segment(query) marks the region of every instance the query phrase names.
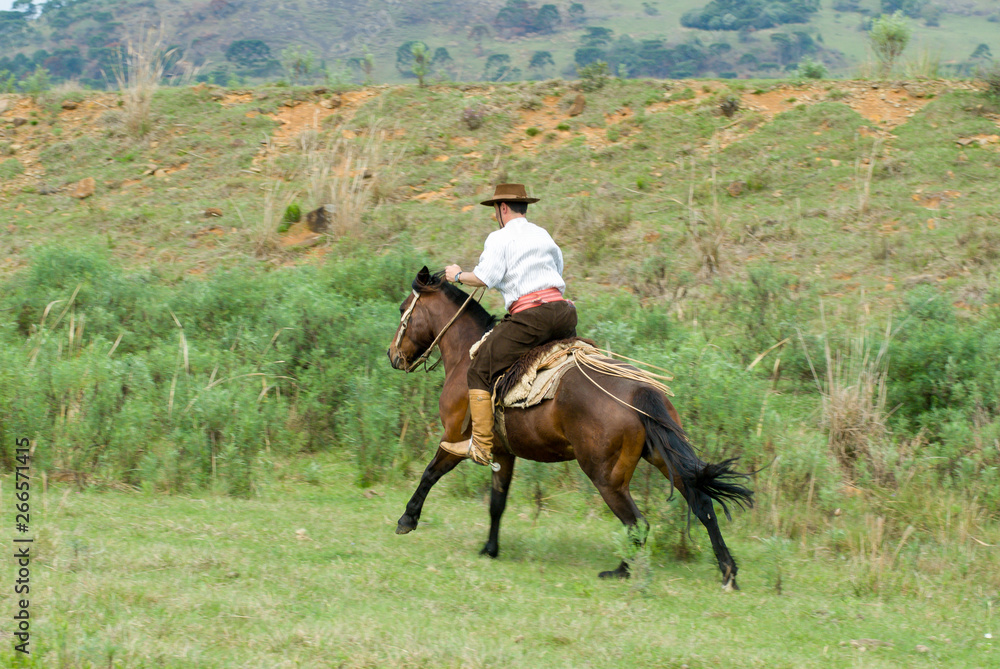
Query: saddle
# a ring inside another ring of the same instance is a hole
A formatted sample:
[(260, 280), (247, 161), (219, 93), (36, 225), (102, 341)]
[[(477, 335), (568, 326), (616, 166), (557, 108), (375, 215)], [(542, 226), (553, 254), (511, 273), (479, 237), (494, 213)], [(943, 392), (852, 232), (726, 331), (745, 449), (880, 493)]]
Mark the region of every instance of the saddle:
[(576, 337), (548, 342), (532, 349), (507, 370), (494, 384), (493, 399), (495, 405), (510, 408), (526, 408), (553, 398), (563, 376), (574, 364), (574, 356), (579, 354), (588, 355), (601, 355), (593, 341), (586, 339)]

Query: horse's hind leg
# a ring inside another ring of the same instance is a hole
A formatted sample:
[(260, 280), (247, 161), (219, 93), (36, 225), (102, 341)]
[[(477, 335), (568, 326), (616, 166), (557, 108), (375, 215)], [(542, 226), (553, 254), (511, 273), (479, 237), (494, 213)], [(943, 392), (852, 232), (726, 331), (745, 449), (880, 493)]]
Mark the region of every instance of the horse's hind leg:
[[(640, 520), (648, 528), (648, 524), (642, 516), (630, 494), (629, 485), (641, 452), (641, 442), (624, 445), (620, 450), (611, 449), (618, 454), (617, 460), (598, 463), (581, 461), (581, 466), (594, 483), (598, 491), (613, 513), (627, 528), (631, 541), (639, 548), (644, 542), (644, 533), (637, 531)], [(629, 564), (623, 560), (616, 569), (599, 573), (600, 578), (629, 578)]]
[(446, 474), (464, 459), (449, 453), (439, 448), (435, 455), (425, 469), (416, 490), (407, 504), (404, 514), (398, 519), (396, 531), (397, 534), (405, 534), (415, 529), (419, 520), (424, 502), (431, 488)]
[[(598, 490), (609, 507), (615, 515), (626, 527), (630, 540), (637, 549), (643, 546), (645, 534), (639, 530), (639, 521), (643, 523), (648, 531), (648, 523), (641, 514), (630, 494), (628, 487), (614, 489), (598, 484)], [(629, 578), (629, 567), (627, 561), (623, 560), (616, 569), (599, 573), (599, 578)]]
[(705, 527), (708, 532), (716, 558), (723, 576), (723, 589), (727, 591), (739, 590), (736, 579), (738, 568), (724, 541), (719, 527), (711, 498), (701, 490), (691, 490), (688, 498), (688, 502), (692, 510)]
[(738, 568), (727, 547), (721, 533), (711, 498), (702, 491), (686, 488), (683, 481), (673, 475), (667, 464), (659, 453), (651, 453), (647, 451), (643, 457), (654, 466), (658, 468), (668, 480), (672, 481), (680, 494), (687, 500), (691, 510), (705, 527), (709, 535), (716, 558), (723, 576), (723, 590), (739, 590), (736, 580)]
[(492, 558), (496, 558), (499, 550), (498, 541), (501, 516), (505, 510), (509, 488), (513, 473), (515, 460), (514, 456), (508, 453), (494, 453), (494, 462), (500, 465), (500, 470), (493, 473), (490, 504), (490, 514), (491, 522), (488, 540), (480, 552), (481, 555), (486, 555)]

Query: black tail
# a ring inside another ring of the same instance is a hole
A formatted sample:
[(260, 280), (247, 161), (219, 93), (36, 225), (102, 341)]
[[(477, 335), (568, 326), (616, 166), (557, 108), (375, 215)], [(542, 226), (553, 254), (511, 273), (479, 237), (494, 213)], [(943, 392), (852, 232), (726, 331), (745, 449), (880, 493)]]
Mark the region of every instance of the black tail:
[(736, 481), (749, 478), (747, 474), (738, 471), (733, 467), (739, 458), (730, 458), (716, 464), (706, 463), (699, 458), (683, 430), (671, 417), (660, 393), (649, 386), (641, 386), (633, 396), (633, 406), (640, 411), (640, 416), (646, 431), (646, 448), (660, 453), (666, 462), (671, 474), (677, 476), (684, 484), (689, 506), (695, 502), (694, 492), (700, 491), (720, 504), (727, 518), (732, 519), (727, 502), (745, 509), (753, 506), (753, 492)]

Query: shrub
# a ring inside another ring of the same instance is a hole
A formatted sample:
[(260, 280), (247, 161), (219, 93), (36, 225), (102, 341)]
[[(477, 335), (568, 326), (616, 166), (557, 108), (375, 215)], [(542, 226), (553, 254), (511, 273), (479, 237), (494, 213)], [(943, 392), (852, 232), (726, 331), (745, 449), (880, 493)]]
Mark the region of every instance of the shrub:
[(283, 215), (283, 221), (290, 223), (298, 223), (301, 219), (301, 211), (300, 206), (296, 203), (291, 203), (286, 208)]
[(537, 135), (541, 132), (537, 127), (530, 127), (525, 130), (526, 133), (529, 137), (533, 137)]
[(978, 75), (979, 79), (985, 84), (986, 88), (985, 92), (988, 97), (992, 98), (994, 102), (1000, 103), (1000, 62), (995, 62), (988, 66), (980, 68)]
[(461, 116), (462, 122), (471, 130), (475, 130), (479, 128), (483, 125), (486, 116), (486, 112), (484, 108), (480, 106), (475, 106), (464, 109)]
[(11, 158), (0, 163), (0, 179), (11, 179), (23, 173), (24, 171), (24, 166), (16, 159)]
[(585, 66), (577, 67), (577, 73), (581, 80), (581, 87), (584, 92), (591, 92), (603, 88), (609, 79), (609, 71), (607, 62), (597, 60)]
[(828, 74), (827, 68), (821, 63), (813, 60), (807, 57), (800, 61), (797, 70), (797, 76), (801, 78), (814, 79), (824, 79)]
[(873, 50), (881, 65), (881, 74), (888, 77), (891, 73), (896, 62), (908, 44), (913, 32), (901, 11), (897, 11), (888, 17), (884, 15), (874, 20), (868, 38)]

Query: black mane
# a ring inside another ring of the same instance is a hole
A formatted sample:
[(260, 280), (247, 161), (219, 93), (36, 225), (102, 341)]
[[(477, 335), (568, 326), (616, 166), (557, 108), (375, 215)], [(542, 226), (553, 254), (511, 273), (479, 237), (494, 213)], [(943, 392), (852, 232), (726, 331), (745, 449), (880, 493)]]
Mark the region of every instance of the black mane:
[[(462, 306), (468, 298), (468, 294), (461, 290), (445, 279), (443, 271), (432, 274), (428, 282), (421, 282), (418, 277), (412, 283), (412, 288), (419, 293), (436, 291), (442, 293), (458, 307)], [(498, 319), (489, 313), (477, 301), (473, 300), (465, 308), (466, 313), (472, 316), (476, 323), (482, 327), (484, 331), (492, 328)]]

